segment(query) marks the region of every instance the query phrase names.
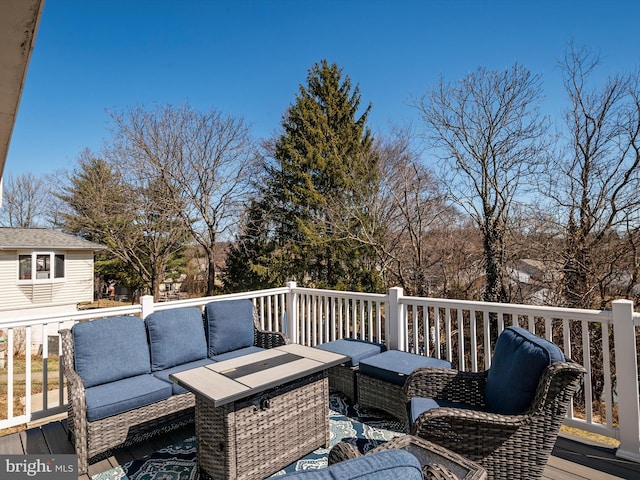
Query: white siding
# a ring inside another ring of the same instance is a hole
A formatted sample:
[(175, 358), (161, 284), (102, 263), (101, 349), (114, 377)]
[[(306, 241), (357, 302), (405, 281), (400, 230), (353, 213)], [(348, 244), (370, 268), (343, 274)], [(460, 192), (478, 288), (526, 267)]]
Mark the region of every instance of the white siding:
[(81, 302), (93, 301), (94, 287), (93, 252), (87, 251), (56, 252), (65, 254), (65, 280), (49, 283), (17, 284), (17, 251), (1, 251), (0, 256), (0, 322), (4, 317), (3, 313), (13, 310), (44, 307), (49, 306), (74, 306)]

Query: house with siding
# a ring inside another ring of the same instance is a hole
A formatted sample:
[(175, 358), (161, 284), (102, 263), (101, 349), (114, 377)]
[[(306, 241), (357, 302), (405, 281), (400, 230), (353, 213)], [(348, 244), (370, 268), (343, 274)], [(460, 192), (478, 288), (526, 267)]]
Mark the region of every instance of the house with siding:
[(47, 315), (76, 311), (78, 302), (91, 302), (94, 298), (94, 254), (107, 247), (60, 232), (43, 228), (8, 228), (0, 227), (0, 330), (3, 322), (17, 320), (23, 317), (38, 315)]

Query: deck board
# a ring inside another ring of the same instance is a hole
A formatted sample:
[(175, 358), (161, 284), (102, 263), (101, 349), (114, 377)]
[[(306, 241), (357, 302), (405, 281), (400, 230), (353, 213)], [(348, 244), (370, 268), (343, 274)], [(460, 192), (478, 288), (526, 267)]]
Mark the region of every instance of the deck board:
[(42, 428), (32, 428), (22, 432), (25, 436), (23, 438), (26, 446), (25, 449), (25, 453), (30, 454), (46, 454), (50, 453), (50, 449), (46, 442), (44, 434)]
[(545, 469), (543, 478), (553, 480), (579, 480), (583, 479), (588, 480), (616, 480), (623, 477), (614, 476), (607, 473), (590, 468), (558, 457), (552, 456), (549, 461)]
[[(615, 448), (581, 440), (574, 436), (563, 435), (558, 438), (553, 451), (553, 458), (557, 460), (563, 460), (571, 465), (571, 471), (580, 474), (585, 468), (589, 469), (591, 473), (595, 471), (600, 473), (597, 478), (607, 479), (612, 478), (631, 478), (636, 479), (640, 478), (640, 464), (631, 461), (618, 458), (615, 455)], [(585, 478), (596, 478), (586, 474)]]
[[(543, 476), (543, 480), (634, 480), (640, 478), (640, 464), (616, 458), (614, 448), (589, 442), (561, 433), (557, 441)], [(21, 432), (0, 437), (0, 454), (50, 453), (59, 454), (66, 453), (73, 453), (73, 447), (68, 439), (64, 421), (56, 421)], [(107, 470), (135, 459), (140, 459), (163, 447), (180, 441), (193, 435), (193, 426), (191, 425), (122, 449), (112, 452), (111, 456), (90, 465), (88, 475), (79, 476), (79, 480), (90, 480), (90, 476)]]
[(24, 450), (20, 436), (17, 434), (11, 434), (0, 437), (0, 453), (13, 455), (14, 454), (25, 454)]
[(87, 475), (90, 477), (99, 473), (109, 470), (116, 465), (111, 464), (108, 459), (103, 459), (99, 461), (89, 465)]
[(61, 422), (52, 422), (42, 425), (41, 429), (50, 451), (53, 449), (57, 449), (56, 453), (63, 454), (71, 454), (76, 453), (67, 436), (67, 431)]

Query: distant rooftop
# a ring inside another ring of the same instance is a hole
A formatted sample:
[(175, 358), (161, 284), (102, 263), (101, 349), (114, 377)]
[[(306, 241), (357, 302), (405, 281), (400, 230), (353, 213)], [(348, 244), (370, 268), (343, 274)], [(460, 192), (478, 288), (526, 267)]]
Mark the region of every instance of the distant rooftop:
[(18, 228), (0, 227), (0, 250), (39, 249), (62, 250), (91, 250), (95, 251), (107, 249), (105, 246), (95, 243), (67, 234), (53, 230), (44, 228)]

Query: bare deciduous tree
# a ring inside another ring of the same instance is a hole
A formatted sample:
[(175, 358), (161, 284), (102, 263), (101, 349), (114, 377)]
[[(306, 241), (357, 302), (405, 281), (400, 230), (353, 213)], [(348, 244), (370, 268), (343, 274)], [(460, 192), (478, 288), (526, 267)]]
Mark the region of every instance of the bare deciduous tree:
[(434, 285), (443, 283), (436, 268), (442, 260), (439, 250), (433, 248), (433, 232), (439, 229), (443, 213), (455, 216), (455, 212), (444, 203), (442, 194), (433, 173), (420, 162), (419, 155), (411, 145), (412, 131), (395, 129), (387, 140), (378, 146), (381, 172), (379, 193), (376, 202), (378, 209), (378, 218), (384, 218), (385, 230), (382, 257), (387, 263), (387, 279), (402, 287), (411, 295), (429, 295)]
[(117, 158), (117, 162), (109, 163), (86, 149), (80, 156), (79, 168), (69, 175), (68, 182), (61, 190), (59, 196), (67, 208), (61, 215), (64, 229), (107, 246), (111, 254), (122, 262), (127, 270), (131, 271), (140, 281), (132, 279), (131, 284), (142, 283), (154, 296), (157, 302), (159, 298), (159, 286), (164, 277), (167, 264), (172, 257), (181, 251), (186, 239), (186, 230), (175, 214), (175, 208), (161, 182), (145, 169), (143, 163), (127, 157), (127, 151), (111, 150), (112, 159)]
[[(353, 195), (346, 203), (336, 196), (327, 199), (328, 218), (335, 232), (375, 251), (376, 265), (370, 266), (381, 273), (385, 286), (400, 285), (409, 295), (426, 295), (437, 284), (443, 284), (440, 274), (440, 251), (433, 248), (433, 232), (440, 227), (441, 214), (454, 215), (453, 209), (446, 206), (433, 173), (420, 162), (419, 154), (412, 145), (413, 133), (409, 128), (394, 128), (387, 137), (380, 136), (373, 146), (371, 154), (377, 156), (377, 166), (379, 170), (375, 187), (357, 201)], [(356, 171), (348, 175), (359, 175)]]
[(4, 178), (2, 207), (0, 211), (0, 225), (8, 227), (21, 228), (30, 228), (42, 226), (46, 223), (50, 195), (48, 184), (44, 178), (37, 177), (31, 173), (26, 173), (16, 176), (8, 175)]
[(546, 145), (547, 120), (539, 115), (539, 106), (542, 96), (540, 78), (518, 64), (503, 71), (492, 71), (481, 68), (465, 77), (455, 84), (446, 83), (443, 79), (416, 102), (426, 126), (426, 138), (433, 149), (432, 153), (441, 159), (443, 186), (447, 188), (451, 199), (471, 216), (481, 231), (484, 245), (485, 287), (483, 298), (488, 301), (509, 301), (506, 287), (505, 250), (505, 238), (512, 207), (524, 195), (528, 180), (540, 172)]
[(203, 249), (208, 259), (207, 296), (214, 293), (220, 241), (230, 238), (229, 232), (234, 228), (252, 175), (251, 170), (254, 154), (254, 143), (248, 127), (243, 120), (226, 116), (214, 110), (204, 113), (196, 112), (188, 105), (177, 107), (166, 105), (149, 111), (138, 106), (125, 112), (111, 114), (115, 124), (115, 135), (118, 150), (127, 152), (128, 157), (138, 159), (138, 168), (148, 170), (162, 183), (168, 204)]
[(564, 84), (570, 103), (565, 115), (567, 153), (557, 158), (551, 169), (550, 196), (557, 211), (566, 243), (562, 257), (564, 278), (562, 292), (564, 306), (580, 308), (605, 308), (608, 299), (607, 290), (617, 282), (628, 283), (629, 290), (638, 276), (639, 263), (628, 264), (624, 258), (634, 258), (640, 202), (640, 76), (638, 72), (617, 75), (607, 78), (601, 87), (589, 84), (600, 60), (587, 49), (578, 49), (570, 45), (561, 66), (564, 76)]

